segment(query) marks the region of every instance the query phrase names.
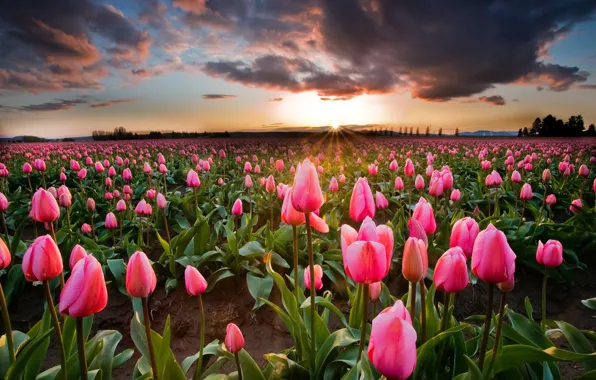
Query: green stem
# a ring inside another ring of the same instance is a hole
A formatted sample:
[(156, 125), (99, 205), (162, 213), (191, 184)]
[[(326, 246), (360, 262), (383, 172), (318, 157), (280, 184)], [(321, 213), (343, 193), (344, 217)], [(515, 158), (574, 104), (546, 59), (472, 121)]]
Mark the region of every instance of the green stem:
[(153, 379), (158, 380), (158, 369), (155, 356), (154, 349), (152, 342), (151, 325), (148, 307), (148, 297), (141, 298), (142, 302), (143, 312), (145, 329), (146, 333), (149, 351), (151, 364), (153, 373)]
[(238, 380), (242, 380), (242, 372), (240, 364), (238, 352), (237, 352), (233, 355), (235, 355), (235, 359), (238, 373)]
[(85, 343), (83, 327), (83, 318), (78, 317), (80, 318), (76, 318), (76, 325), (77, 343), (78, 355), (80, 371), (80, 380), (87, 380), (88, 376), (88, 372), (85, 351)]
[(492, 357), (488, 372), (490, 378), (490, 373), (491, 373), (497, 358), (498, 354), (498, 350), (500, 342), (502, 326), (504, 317), (504, 310), (506, 302), (506, 293), (502, 291), (501, 295), (499, 311), (499, 316), (496, 329), (495, 338)]
[[(199, 212), (197, 211), (198, 209), (198, 200), (197, 189), (196, 187), (192, 189), (194, 189), (195, 211), (195, 212)], [(198, 213), (197, 215), (197, 220), (198, 218)]]
[(310, 216), (310, 212), (305, 212), (305, 218), (307, 237), (308, 249), (310, 272), (310, 288), (311, 306), (310, 310), (311, 324), (311, 350), (310, 355), (312, 363), (311, 367), (311, 371), (315, 370), (314, 362), (316, 351), (316, 331), (315, 308), (315, 303), (316, 293), (315, 284), (314, 261), (314, 257), (312, 243), (311, 225), (309, 220)]
[[(53, 222), (49, 222), (51, 223), (48, 223), (50, 232), (50, 234), (57, 246), (58, 244), (54, 229)], [(60, 275), (60, 288), (63, 289), (65, 284), (64, 272), (61, 272)]]
[(545, 330), (546, 324), (546, 304), (547, 282), (548, 275), (547, 271), (547, 267), (545, 265), (544, 270), (544, 272), (542, 288), (542, 315), (541, 326), (543, 331)]
[(478, 366), (480, 370), (482, 370), (484, 363), (490, 330), (491, 323), (492, 317), (493, 293), (494, 289), (494, 284), (490, 283), (488, 290), (488, 300), (486, 308), (486, 313), (484, 325), (484, 329), (483, 336), (480, 349), (479, 358), (479, 364)]
[(9, 363), (14, 362), (15, 358), (14, 346), (12, 330), (6, 301), (1, 283), (0, 285), (0, 306), (4, 328), (6, 334), (6, 338), (8, 350)]
[(6, 244), (9, 248), (10, 246), (10, 242), (9, 238), (8, 229), (5, 217), (4, 212), (0, 212), (0, 213), (2, 217), (2, 222), (4, 229)]
[(369, 288), (369, 284), (363, 284), (363, 310), (362, 321), (361, 334), (358, 354), (357, 357), (357, 362), (360, 361), (362, 352), (363, 351), (366, 339), (366, 335), (368, 315), (368, 308)]
[(200, 313), (200, 321), (201, 325), (200, 330), (200, 351), (198, 360), (195, 372), (193, 379), (195, 380), (199, 379), (200, 375), (202, 371), (202, 365), (204, 345), (205, 327), (205, 318), (203, 305), (201, 293), (197, 297)]
[(246, 189), (248, 190), (249, 206), (249, 215), (251, 218), (252, 220), (252, 201), (250, 188)]
[(421, 339), (423, 344), (426, 340), (426, 317), (425, 296), (425, 286), (424, 281), (423, 279), (420, 283), (421, 308)]
[(410, 282), (410, 292), (409, 296), (410, 302), (410, 315), (412, 319), (412, 322), (415, 318), (416, 308), (416, 283), (414, 282)]
[(63, 379), (68, 379), (67, 370), (67, 363), (64, 346), (62, 338), (61, 326), (60, 325), (53, 301), (49, 284), (49, 281), (45, 280), (47, 281), (43, 281), (44, 290), (48, 309), (50, 313), (56, 336), (60, 352), (61, 358), (61, 366), (63, 377)]
[(297, 230), (296, 226), (292, 226), (293, 234), (293, 254), (294, 276), (294, 287), (296, 300), (299, 304), (299, 284), (298, 257), (298, 247), (297, 234)]

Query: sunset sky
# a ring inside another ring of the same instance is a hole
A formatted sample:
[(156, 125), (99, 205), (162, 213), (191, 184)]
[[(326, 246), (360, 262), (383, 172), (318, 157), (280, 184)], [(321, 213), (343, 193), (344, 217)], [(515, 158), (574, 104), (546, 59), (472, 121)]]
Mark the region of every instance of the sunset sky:
[(33, 135), (45, 137), (87, 136), (94, 130), (110, 130), (121, 125), (131, 131), (174, 130), (178, 131), (271, 130), (337, 125), (382, 125), (442, 128), (446, 132), (483, 130), (516, 130), (549, 113), (564, 119), (581, 112), (587, 125), (596, 121), (596, 0), (451, 1), (341, 0), (115, 0), (106, 2), (87, 0), (21, 0), (4, 2), (0, 9), (0, 136)]

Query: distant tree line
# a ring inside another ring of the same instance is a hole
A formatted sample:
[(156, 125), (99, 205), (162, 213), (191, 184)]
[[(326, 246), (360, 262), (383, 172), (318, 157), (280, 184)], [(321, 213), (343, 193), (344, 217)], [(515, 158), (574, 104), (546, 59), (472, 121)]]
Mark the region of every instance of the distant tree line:
[(123, 127), (118, 127), (114, 129), (113, 133), (107, 132), (109, 131), (97, 130), (92, 132), (92, 137), (94, 141), (126, 140), (160, 139), (176, 139), (180, 138), (184, 139), (193, 138), (216, 137), (229, 137), (229, 133), (227, 131), (210, 133), (204, 132), (176, 132), (174, 131), (170, 132), (150, 131), (152, 132), (142, 134), (129, 132)]
[[(414, 133), (414, 127), (400, 127), (396, 132), (393, 127), (387, 127), (383, 128), (378, 126), (377, 128), (369, 129), (365, 131), (360, 133), (369, 135), (388, 136), (415, 136), (417, 137), (421, 136), (420, 130), (419, 126)], [(439, 128), (435, 135), (441, 137), (443, 134), (442, 128)], [(428, 137), (430, 136), (430, 127), (426, 126), (425, 136)], [(455, 136), (459, 136), (459, 128), (456, 127)]]
[(565, 122), (550, 114), (542, 119), (541, 120), (538, 116), (529, 128), (527, 127), (518, 130), (518, 137), (527, 136), (554, 137), (571, 137), (592, 136), (596, 136), (596, 127), (591, 123), (586, 131), (582, 115), (573, 115)]

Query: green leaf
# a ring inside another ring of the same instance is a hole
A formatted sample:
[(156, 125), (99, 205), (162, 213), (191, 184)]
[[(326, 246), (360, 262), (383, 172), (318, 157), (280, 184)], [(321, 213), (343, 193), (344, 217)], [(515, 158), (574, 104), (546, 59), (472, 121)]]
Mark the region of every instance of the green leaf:
[(596, 310), (596, 297), (592, 298), (584, 300), (581, 301), (583, 305), (591, 309)]
[(258, 380), (265, 380), (263, 374), (256, 363), (246, 350), (242, 349), (238, 353), (240, 365), (243, 377), (243, 379)]
[(6, 282), (3, 287), (5, 294), (5, 298), (8, 306), (10, 305), (12, 298), (20, 293), (24, 287), (26, 283), (21, 264), (15, 264), (9, 270)]
[(416, 379), (420, 374), (420, 372), (424, 369), (424, 365), (426, 361), (430, 360), (435, 357), (434, 347), (446, 339), (450, 337), (456, 333), (464, 329), (465, 326), (459, 325), (444, 331), (428, 340), (423, 344), (417, 348), (417, 363), (414, 376)]
[(321, 373), (324, 369), (325, 364), (331, 359), (330, 356), (332, 352), (340, 349), (360, 340), (359, 337), (355, 337), (348, 329), (344, 328), (333, 332), (318, 349), (317, 352), (315, 362), (316, 378), (320, 377)]
[(16, 255), (18, 248), (19, 244), (21, 243), (21, 239), (22, 233), (24, 229), (28, 222), (28, 218), (24, 218), (22, 222), (20, 223), (15, 232), (10, 243), (10, 245), (8, 241), (5, 243), (8, 245), (13, 256)]
[(264, 277), (260, 277), (251, 272), (248, 272), (246, 278), (248, 289), (251, 295), (256, 301), (253, 307), (253, 310), (257, 310), (259, 308), (265, 303), (260, 299), (268, 299), (272, 289), (273, 285), (273, 277), (268, 274)]
[(227, 268), (225, 267), (219, 269), (211, 274), (207, 280), (208, 284), (208, 286), (205, 292), (209, 292), (213, 290), (218, 282), (226, 278), (235, 276), (234, 275), (234, 273)]
[[(592, 346), (588, 340), (577, 328), (570, 324), (563, 321), (554, 321), (571, 345), (574, 350), (579, 353), (584, 353), (589, 354), (595, 352)], [(586, 371), (596, 370), (596, 359), (586, 361), (582, 362), (583, 365)]]
[(133, 349), (126, 349), (119, 354), (115, 356), (114, 356), (112, 364), (112, 370), (117, 368), (121, 366), (133, 357), (134, 351)]
[(96, 370), (101, 371), (101, 378), (105, 380), (110, 380), (112, 376), (112, 370), (132, 358), (133, 350), (129, 349), (115, 357), (114, 355), (118, 344), (122, 340), (122, 335), (120, 332), (113, 330), (104, 330), (97, 333), (96, 337), (101, 337), (101, 348), (99, 352), (91, 362), (88, 367), (89, 371)]
[[(204, 347), (203, 352), (203, 358), (211, 355), (217, 355), (218, 351), (220, 345), (219, 340), (216, 339)], [(195, 354), (187, 357), (182, 362), (181, 366), (184, 372), (186, 373), (194, 363), (199, 359), (200, 351)], [(203, 362), (206, 367), (207, 361), (205, 359)]]
[(240, 248), (239, 251), (240, 256), (246, 257), (255, 258), (262, 256), (265, 251), (264, 249), (258, 241), (250, 241)]
[[(0, 337), (0, 379), (4, 379), (4, 377), (9, 366), (9, 355), (8, 348), (6, 340), (7, 335), (5, 334)], [(28, 335), (22, 332), (15, 330), (14, 329), (12, 333), (15, 355), (19, 350), (19, 349), (24, 343), (30, 339)]]
[(36, 349), (49, 339), (49, 335), (54, 329), (49, 329), (33, 339), (29, 340), (22, 345), (21, 346), (16, 359), (8, 369), (6, 376), (6, 380), (20, 380), (24, 373), (29, 361), (36, 353)]
[(123, 259), (107, 259), (107, 264), (115, 280), (116, 284), (118, 288), (121, 293), (128, 296), (125, 285), (126, 271), (126, 265)]
[(287, 357), (289, 356), (282, 354), (266, 354), (264, 355), (267, 360), (273, 367), (275, 372), (276, 378), (285, 379), (307, 379), (309, 376), (309, 371), (305, 368), (299, 364), (292, 360)]

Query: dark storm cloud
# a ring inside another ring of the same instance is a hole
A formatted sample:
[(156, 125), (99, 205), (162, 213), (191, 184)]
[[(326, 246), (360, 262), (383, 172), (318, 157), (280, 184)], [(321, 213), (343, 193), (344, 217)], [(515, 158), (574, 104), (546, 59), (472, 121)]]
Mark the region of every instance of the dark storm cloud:
[[(25, 0), (3, 2), (0, 18), (0, 63), (0, 88), (4, 90), (22, 90), (31, 92), (52, 91), (60, 91), (74, 89), (100, 89), (99, 80), (108, 76), (110, 66), (141, 62), (148, 57), (151, 40), (147, 33), (141, 31), (117, 9), (110, 5), (98, 4), (89, 0)], [(102, 41), (99, 46), (96, 40)]]
[(502, 96), (498, 95), (495, 95), (491, 96), (483, 96), (478, 98), (479, 101), (488, 103), (499, 106), (505, 105), (505, 100)]
[(544, 48), (569, 31), (575, 23), (586, 20), (596, 8), (594, 0), (581, 0), (570, 2), (534, 0), (519, 2), (486, 1), (472, 2), (466, 0), (446, 2), (428, 0), (413, 2), (401, 2), (389, 0), (362, 1), (358, 0), (322, 0), (323, 18), (321, 25), (322, 42), (326, 50), (337, 58), (347, 60), (356, 68), (375, 62), (390, 67), (395, 73), (408, 81), (414, 96), (429, 100), (441, 101), (473, 95), (499, 84), (517, 82), (540, 83), (555, 91), (563, 91), (586, 80), (587, 76), (577, 68), (539, 63)]
[(253, 87), (261, 87), (292, 92), (315, 91), (322, 97), (340, 98), (346, 100), (362, 94), (385, 93), (389, 92), (397, 81), (393, 78), (391, 73), (379, 67), (373, 67), (357, 72), (349, 70), (340, 70), (336, 72), (330, 72), (326, 71), (310, 60), (301, 58), (289, 58), (278, 55), (266, 55), (257, 57), (254, 61), (217, 61), (207, 62), (203, 68), (204, 72), (214, 77), (221, 77), (227, 80)]
[(237, 97), (236, 95), (224, 94), (205, 94), (201, 96), (203, 97), (202, 98), (206, 100), (215, 100), (232, 99)]

